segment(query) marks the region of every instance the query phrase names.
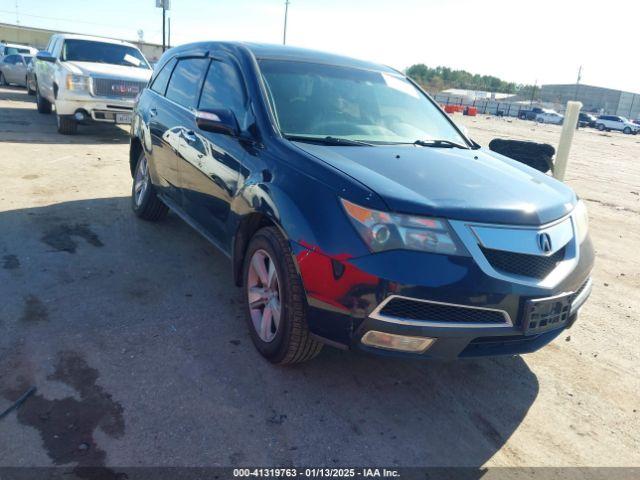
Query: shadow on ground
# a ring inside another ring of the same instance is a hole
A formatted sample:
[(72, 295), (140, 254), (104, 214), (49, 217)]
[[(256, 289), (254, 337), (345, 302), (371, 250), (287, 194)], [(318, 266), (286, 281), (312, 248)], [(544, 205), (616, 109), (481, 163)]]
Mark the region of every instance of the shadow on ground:
[(0, 316), (0, 411), (32, 384), (39, 392), (0, 425), (0, 449), (3, 465), (31, 465), (44, 454), (53, 464), (86, 466), (151, 465), (199, 466), (216, 465), (324, 465), (481, 466), (502, 448), (524, 418), (538, 393), (538, 380), (520, 357), (441, 364), (372, 357), (326, 348), (318, 358), (308, 364), (286, 368), (269, 365), (255, 351), (248, 337), (240, 291), (232, 285), (229, 261), (173, 215), (157, 225), (134, 218), (127, 197), (84, 200), (0, 213), (0, 287), (3, 304)]

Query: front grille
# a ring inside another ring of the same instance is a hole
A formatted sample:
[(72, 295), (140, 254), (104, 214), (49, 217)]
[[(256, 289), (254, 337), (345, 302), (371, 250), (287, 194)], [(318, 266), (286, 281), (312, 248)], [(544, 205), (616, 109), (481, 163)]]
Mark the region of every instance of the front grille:
[(146, 82), (141, 82), (113, 79), (93, 78), (93, 91), (96, 96), (116, 97), (127, 98), (134, 98), (146, 87)]
[(479, 309), (425, 302), (402, 298), (393, 298), (377, 313), (381, 316), (393, 317), (401, 319), (446, 323), (491, 324), (502, 324), (506, 323), (505, 315), (501, 311)]
[(485, 248), (480, 247), (488, 262), (497, 270), (504, 272), (533, 278), (542, 279), (551, 273), (565, 257), (566, 246), (559, 250), (551, 256), (542, 256), (510, 252)]

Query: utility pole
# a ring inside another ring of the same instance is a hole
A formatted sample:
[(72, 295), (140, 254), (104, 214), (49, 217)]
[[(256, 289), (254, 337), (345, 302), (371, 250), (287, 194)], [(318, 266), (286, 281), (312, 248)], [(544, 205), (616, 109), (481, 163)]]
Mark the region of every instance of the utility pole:
[(167, 24), (168, 29), (167, 42), (167, 47), (170, 48), (171, 48), (171, 18), (169, 17), (167, 18), (168, 26)]
[(19, 12), (19, 4), (18, 0), (16, 0), (15, 3), (16, 22), (16, 25), (20, 25)]
[(162, 0), (162, 24), (163, 22), (162, 29), (162, 48), (163, 54), (166, 50), (166, 31), (165, 33), (166, 27), (166, 7), (165, 2), (166, 1)]
[(285, 0), (285, 9), (284, 26), (283, 41), (283, 45), (286, 45), (287, 30), (288, 10), (290, 2), (289, 0)]
[(575, 91), (574, 100), (578, 101), (578, 95), (581, 78), (582, 68), (582, 66), (580, 66), (579, 69), (576, 83), (576, 87)]

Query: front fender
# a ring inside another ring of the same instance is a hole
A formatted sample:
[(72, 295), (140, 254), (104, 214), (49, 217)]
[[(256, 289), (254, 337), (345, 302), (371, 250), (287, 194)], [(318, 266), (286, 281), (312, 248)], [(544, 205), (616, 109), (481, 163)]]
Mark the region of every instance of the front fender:
[(339, 256), (343, 258), (359, 257), (370, 253), (367, 247), (357, 234), (344, 211), (337, 193), (332, 189), (303, 175), (294, 172), (286, 174), (288, 178), (281, 182), (269, 182), (265, 181), (245, 183), (232, 203), (232, 210), (239, 221), (248, 215), (257, 213), (265, 216), (277, 225), (290, 243), (294, 242), (332, 257)]

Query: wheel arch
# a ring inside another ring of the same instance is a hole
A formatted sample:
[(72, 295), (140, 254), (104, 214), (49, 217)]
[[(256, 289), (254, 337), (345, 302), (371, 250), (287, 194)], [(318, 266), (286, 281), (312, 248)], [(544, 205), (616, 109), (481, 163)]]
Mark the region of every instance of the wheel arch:
[(132, 178), (135, 173), (135, 169), (141, 152), (143, 151), (143, 147), (142, 143), (136, 135), (135, 137), (131, 137), (130, 141), (129, 156), (130, 171)]

